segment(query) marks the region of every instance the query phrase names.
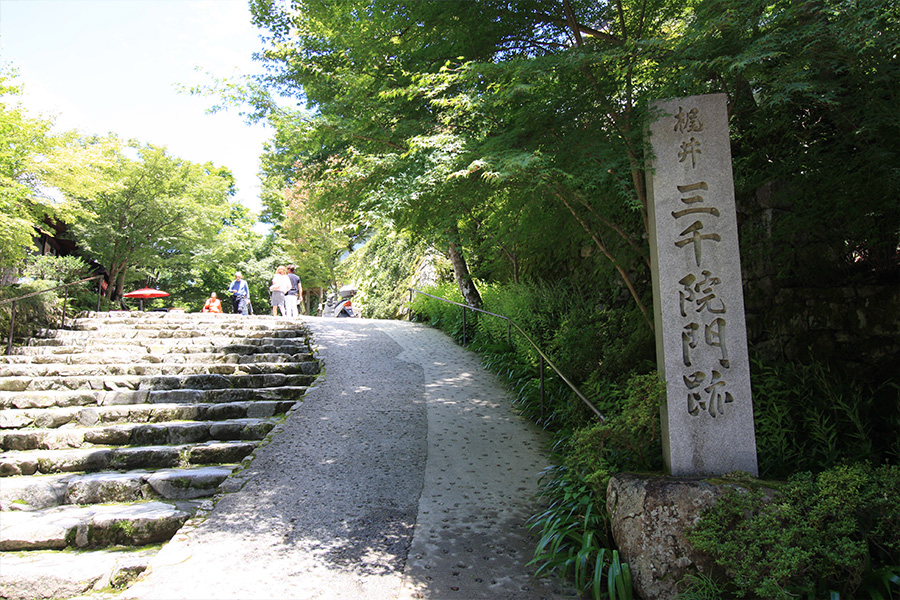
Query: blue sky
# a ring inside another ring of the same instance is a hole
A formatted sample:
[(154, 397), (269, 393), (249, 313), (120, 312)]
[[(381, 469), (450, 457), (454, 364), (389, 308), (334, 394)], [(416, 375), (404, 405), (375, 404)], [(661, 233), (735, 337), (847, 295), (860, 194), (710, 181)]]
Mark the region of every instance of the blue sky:
[(248, 126), (234, 110), (209, 116), (205, 111), (215, 100), (181, 93), (176, 88), (209, 82), (209, 74), (223, 78), (262, 70), (252, 59), (252, 53), (261, 49), (258, 30), (251, 24), (247, 0), (0, 0), (0, 60), (17, 68), (25, 90), (24, 103), (28, 109), (47, 117), (54, 115), (58, 129), (76, 129), (87, 134), (115, 133), (121, 137), (166, 147), (172, 155), (195, 162), (211, 162), (231, 168), (237, 179), (237, 199), (254, 211), (259, 211), (258, 157), (271, 131), (260, 125)]

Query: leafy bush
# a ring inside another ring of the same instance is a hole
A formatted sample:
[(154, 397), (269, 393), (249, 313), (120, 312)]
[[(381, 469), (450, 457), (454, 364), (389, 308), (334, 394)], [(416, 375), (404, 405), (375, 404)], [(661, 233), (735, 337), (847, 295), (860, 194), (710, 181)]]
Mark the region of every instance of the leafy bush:
[(726, 596), (721, 584), (713, 577), (708, 575), (697, 573), (699, 574), (690, 574), (679, 582), (679, 587), (678, 600), (720, 600)]
[(353, 298), (354, 305), (360, 305), (364, 317), (371, 318), (397, 318), (403, 313), (404, 304), (408, 298), (408, 290), (416, 263), (423, 255), (426, 249), (423, 243), (413, 241), (409, 236), (382, 228), (376, 232), (365, 245), (349, 255), (344, 265), (349, 278), (355, 282), (358, 288), (358, 294)]
[[(507, 317), (524, 330), (545, 353), (577, 384), (598, 376), (624, 381), (634, 369), (647, 369), (647, 361), (652, 360), (654, 350), (652, 334), (634, 311), (605, 306), (600, 298), (585, 295), (582, 290), (563, 282), (549, 283), (527, 282), (529, 283), (482, 286), (482, 297), (487, 310)], [(478, 318), (478, 333), (496, 342), (507, 338), (508, 327), (506, 321), (493, 318)], [(539, 355), (523, 337), (513, 334), (510, 340), (518, 355), (535, 367), (539, 361)]]
[[(56, 291), (49, 291), (45, 293), (15, 301), (15, 326), (14, 337), (24, 338), (32, 336), (42, 328), (58, 325), (61, 314), (61, 300), (57, 295)], [(6, 287), (0, 290), (0, 300), (15, 298), (33, 293), (52, 289), (57, 283), (40, 280)], [(0, 304), (0, 324), (4, 340), (8, 334), (12, 315), (12, 303)]]
[(33, 255), (26, 259), (25, 275), (37, 280), (53, 281), (61, 284), (73, 282), (88, 276), (89, 267), (82, 258), (75, 256)]
[[(532, 282), (525, 284), (480, 285), (485, 310), (507, 317), (525, 332), (577, 386), (595, 377), (623, 382), (635, 371), (647, 371), (653, 368), (654, 349), (652, 334), (633, 311), (606, 307), (599, 299), (587, 297), (578, 289), (562, 283), (549, 284)], [(541, 357), (529, 342), (504, 320), (470, 311), (467, 315), (467, 341), (490, 347), (509, 343), (520, 361), (536, 370)], [(420, 295), (413, 299), (412, 308), (417, 313), (458, 340), (462, 339), (462, 308), (444, 303)], [(461, 303), (462, 299), (454, 283), (445, 283), (424, 291)]]
[[(411, 318), (422, 321), (426, 321), (431, 325), (439, 329), (461, 343), (463, 336), (463, 309), (458, 306), (437, 300), (417, 293), (410, 304)], [(451, 282), (443, 282), (427, 288), (423, 292), (458, 303), (465, 303), (456, 284)], [(467, 321), (472, 317), (467, 316)], [(473, 331), (469, 330), (468, 335)]]
[(655, 373), (634, 376), (623, 386), (610, 386), (603, 397), (598, 400), (599, 407), (606, 417), (606, 421), (592, 424), (576, 430), (566, 442), (565, 462), (583, 475), (586, 482), (593, 486), (595, 495), (604, 498), (610, 475), (623, 471), (653, 471), (662, 469), (662, 454), (660, 424), (660, 399), (665, 387)]
[(847, 599), (872, 595), (871, 590), (884, 587), (890, 596), (890, 585), (899, 592), (900, 554), (900, 466), (873, 467), (859, 464), (850, 466), (838, 466), (818, 474), (802, 473), (794, 475), (772, 500), (763, 491), (745, 492), (733, 491), (705, 512), (688, 537), (697, 548), (709, 553), (728, 575), (730, 596), (743, 598), (787, 599), (797, 597), (823, 598), (829, 595)]

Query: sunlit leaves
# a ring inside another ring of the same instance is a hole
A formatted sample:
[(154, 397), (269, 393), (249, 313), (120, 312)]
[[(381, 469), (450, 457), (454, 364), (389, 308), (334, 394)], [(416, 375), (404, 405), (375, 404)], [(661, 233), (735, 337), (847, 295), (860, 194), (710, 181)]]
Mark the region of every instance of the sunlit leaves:
[(40, 194), (39, 183), (34, 175), (33, 166), (38, 161), (48, 145), (47, 137), (51, 122), (28, 116), (19, 102), (21, 89), (13, 84), (14, 73), (0, 66), (0, 268), (19, 266), (27, 250), (31, 246), (35, 228), (40, 229), (45, 217), (53, 212), (52, 203)]
[(180, 262), (204, 246), (212, 244), (229, 211), (226, 199), (233, 187), (233, 179), (229, 173), (210, 164), (200, 165), (171, 156), (162, 148), (134, 143), (124, 144), (116, 138), (81, 138), (70, 136), (65, 144), (50, 154), (43, 175), (46, 181), (59, 189), (68, 199), (67, 208), (80, 246), (108, 269), (116, 286), (121, 290), (129, 269), (138, 267), (151, 272), (173, 262)]

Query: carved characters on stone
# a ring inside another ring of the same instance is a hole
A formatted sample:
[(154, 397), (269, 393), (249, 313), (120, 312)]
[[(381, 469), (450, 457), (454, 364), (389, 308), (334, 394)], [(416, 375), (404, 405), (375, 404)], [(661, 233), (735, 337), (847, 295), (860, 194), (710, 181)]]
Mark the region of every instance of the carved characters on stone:
[[(667, 386), (666, 418), (664, 426), (670, 439), (666, 459), (675, 475), (709, 474), (719, 471), (718, 462), (755, 473), (756, 463), (745, 327), (727, 117), (724, 95), (709, 95), (653, 103), (663, 116), (651, 125), (651, 141), (654, 158), (651, 176), (651, 244), (654, 262), (654, 296), (658, 358)], [(733, 450), (722, 446), (741, 437), (751, 441), (752, 447)], [(740, 429), (738, 436), (728, 432), (732, 427)]]

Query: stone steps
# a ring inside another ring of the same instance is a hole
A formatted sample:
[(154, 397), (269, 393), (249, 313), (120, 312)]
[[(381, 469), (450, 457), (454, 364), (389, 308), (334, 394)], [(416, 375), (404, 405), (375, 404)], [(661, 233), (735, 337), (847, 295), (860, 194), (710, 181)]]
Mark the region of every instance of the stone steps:
[(294, 339), (286, 337), (243, 337), (240, 343), (234, 343), (234, 336), (175, 338), (153, 338), (142, 332), (138, 335), (117, 335), (106, 337), (84, 336), (74, 339), (54, 339), (33, 340), (19, 350), (20, 354), (65, 353), (70, 348), (76, 351), (81, 351), (107, 347), (112, 345), (123, 350), (147, 348), (157, 349), (161, 351), (172, 350), (225, 349), (246, 347), (256, 349), (261, 348), (290, 348), (299, 347)]
[[(76, 472), (86, 473), (110, 469), (128, 470), (172, 468), (189, 465), (205, 465), (238, 462), (253, 452), (258, 444), (257, 440), (227, 441), (214, 440), (190, 444), (171, 445), (109, 446), (100, 446), (65, 449), (11, 451), (0, 454), (0, 478), (25, 475)], [(123, 439), (131, 436), (126, 429), (122, 434)]]
[(262, 353), (257, 351), (259, 347), (248, 345), (242, 345), (238, 347), (243, 352), (232, 352), (225, 354), (221, 352), (190, 352), (183, 350), (177, 353), (152, 353), (146, 348), (139, 348), (134, 351), (119, 349), (113, 352), (92, 352), (87, 354), (74, 352), (49, 354), (22, 354), (6, 356), (0, 356), (0, 365), (53, 365), (58, 366), (81, 365), (153, 364), (164, 362), (168, 364), (236, 364), (306, 362), (314, 359), (311, 354), (301, 352), (293, 353), (284, 352)]
[(223, 441), (236, 440), (262, 440), (276, 424), (276, 419), (253, 418), (210, 421), (188, 421), (145, 423), (127, 423), (90, 427), (26, 428), (0, 433), (0, 451), (59, 450), (74, 448), (87, 448), (99, 445), (174, 445), (215, 440)]
[(264, 388), (230, 388), (205, 390), (187, 389), (154, 390), (150, 389), (138, 390), (51, 390), (11, 393), (0, 391), (0, 409), (36, 409), (54, 407), (79, 407), (128, 405), (148, 403), (153, 404), (175, 403), (184, 404), (215, 403), (229, 403), (247, 401), (257, 401), (297, 400), (304, 395), (309, 386), (283, 386)]
[(84, 505), (108, 502), (134, 502), (155, 499), (178, 500), (194, 499), (212, 496), (223, 481), (237, 468), (238, 464), (223, 464), (212, 466), (188, 467), (155, 470), (103, 471), (87, 474), (56, 474), (7, 479), (0, 491), (0, 509), (7, 511), (36, 511), (63, 505)]
[(2, 554), (4, 568), (0, 578), (0, 597), (9, 600), (29, 600), (53, 598), (72, 598), (92, 592), (126, 587), (147, 568), (150, 558), (158, 552), (158, 547), (150, 546), (143, 550), (114, 548), (110, 549), (94, 549), (90, 551), (69, 550), (65, 552), (51, 551), (40, 551), (6, 552)]
[(232, 402), (216, 404), (135, 404), (87, 407), (44, 408), (28, 409), (10, 409), (0, 412), (0, 437), (3, 429), (19, 429), (33, 427), (47, 429), (62, 427), (68, 425), (80, 425), (86, 427), (111, 423), (157, 423), (167, 421), (201, 420), (214, 421), (227, 419), (264, 418), (286, 413), (295, 403), (290, 400), (278, 401)]
[[(300, 320), (203, 314), (135, 313), (96, 313), (76, 320), (67, 331), (46, 331), (0, 360), (0, 563), (0, 598), (64, 598), (111, 585), (125, 584), (146, 566), (147, 559), (189, 519), (227, 485), (229, 475), (241, 467), (307, 391), (320, 370), (308, 345), (308, 332)], [(121, 553), (120, 546), (150, 547), (150, 551)]]
[(105, 375), (101, 373), (96, 375), (26, 376), (13, 376), (0, 379), (0, 391), (27, 392), (78, 390), (102, 391), (173, 390), (181, 389), (198, 390), (209, 390), (243, 388), (253, 389), (288, 386), (303, 387), (311, 384), (316, 376), (303, 373), (302, 369), (294, 367), (298, 373), (288, 373), (278, 372), (285, 368), (280, 364), (274, 372), (250, 374), (241, 371), (228, 375), (216, 373), (177, 375)]
[(101, 336), (84, 332), (77, 336), (71, 336), (64, 338), (51, 338), (29, 339), (26, 345), (19, 346), (17, 354), (27, 354), (53, 353), (68, 347), (76, 349), (103, 347), (112, 343), (123, 349), (136, 349), (153, 347), (162, 349), (181, 348), (193, 349), (206, 347), (215, 349), (226, 348), (230, 346), (273, 346), (290, 347), (296, 345), (297, 341), (292, 337), (276, 331), (266, 333), (246, 332), (245, 336), (236, 331), (231, 335), (206, 336), (202, 337), (190, 336), (181, 338), (149, 336), (144, 332), (123, 332)]
[(79, 506), (75, 505), (65, 505), (38, 511), (13, 511), (5, 513), (0, 528), (0, 551), (63, 549), (73, 547), (139, 546), (164, 542), (171, 538), (197, 508), (198, 501), (184, 501), (177, 503), (150, 501), (127, 504), (114, 504)]
[(216, 374), (220, 375), (278, 373), (289, 374), (304, 373), (315, 369), (315, 363), (310, 359), (305, 361), (297, 359), (290, 361), (286, 359), (292, 355), (283, 355), (285, 360), (274, 362), (234, 362), (228, 363), (214, 362), (167, 363), (163, 362), (143, 363), (92, 363), (64, 364), (52, 363), (38, 364), (20, 363), (0, 365), (0, 379), (78, 377), (103, 375), (112, 376), (148, 376), (197, 375)]

